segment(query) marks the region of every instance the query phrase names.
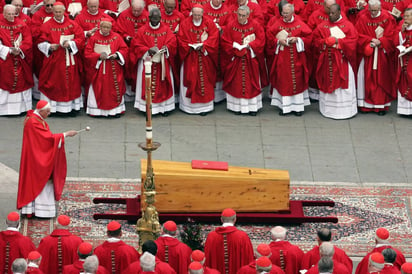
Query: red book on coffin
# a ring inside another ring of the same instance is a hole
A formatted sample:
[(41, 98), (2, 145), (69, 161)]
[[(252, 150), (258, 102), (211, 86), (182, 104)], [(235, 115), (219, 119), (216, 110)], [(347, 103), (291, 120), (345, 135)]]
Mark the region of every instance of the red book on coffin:
[(212, 161), (196, 160), (192, 160), (191, 165), (192, 165), (192, 169), (202, 169), (215, 170), (219, 170), (228, 171), (228, 162), (216, 161)]

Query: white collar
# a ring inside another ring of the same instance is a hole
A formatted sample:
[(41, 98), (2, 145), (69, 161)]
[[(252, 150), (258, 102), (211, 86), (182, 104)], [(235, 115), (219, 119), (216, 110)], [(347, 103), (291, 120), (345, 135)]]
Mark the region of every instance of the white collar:
[(215, 7), (212, 3), (212, 1), (210, 1), (210, 5), (213, 9), (217, 10), (221, 8), (222, 6), (222, 4), (221, 4), (217, 7)]
[(19, 228), (9, 227), (8, 226), (6, 230), (9, 231), (19, 231)]
[(379, 11), (377, 15), (374, 17), (370, 16), (373, 18), (376, 18), (380, 16), (381, 15), (381, 11)]
[(28, 265), (28, 267), (39, 268), (39, 266), (33, 262), (29, 262)]
[(152, 25), (149, 21), (149, 26), (153, 29), (159, 29), (160, 27), (160, 21), (159, 24), (156, 26), (152, 26)]
[(227, 227), (234, 226), (234, 224), (232, 223), (224, 223), (223, 222), (222, 227)]
[(110, 243), (115, 243), (120, 241), (120, 239), (118, 238), (111, 237), (113, 238), (109, 238), (106, 240)]
[(54, 16), (53, 18), (56, 22), (61, 23), (63, 23), (65, 18), (63, 17), (65, 16), (63, 16), (61, 21), (57, 20)]
[(197, 27), (199, 27), (202, 23), (202, 19), (198, 22), (196, 22), (192, 20), (193, 24)]

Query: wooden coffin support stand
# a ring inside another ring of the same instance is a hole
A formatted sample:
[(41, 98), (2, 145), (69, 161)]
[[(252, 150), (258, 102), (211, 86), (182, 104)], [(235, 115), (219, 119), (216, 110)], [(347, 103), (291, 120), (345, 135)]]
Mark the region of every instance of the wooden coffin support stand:
[[(307, 222), (338, 222), (337, 217), (314, 217), (304, 216), (303, 206), (334, 206), (334, 201), (304, 201), (290, 200), (290, 180), (288, 171), (244, 167), (228, 166), (226, 162), (192, 161), (193, 163), (153, 160), (156, 189), (156, 200), (155, 204), (161, 222), (171, 219), (177, 222), (185, 222), (190, 218), (197, 222), (208, 223), (219, 223), (221, 211), (225, 208), (233, 208), (237, 213), (237, 223), (280, 224), (299, 224)], [(122, 214), (94, 214), (94, 219), (121, 219), (135, 222), (141, 215), (141, 208), (145, 208), (144, 200), (139, 195), (135, 198), (96, 198), (92, 201), (96, 204), (107, 203), (126, 204), (126, 212)], [(145, 181), (147, 160), (141, 159), (141, 182)]]

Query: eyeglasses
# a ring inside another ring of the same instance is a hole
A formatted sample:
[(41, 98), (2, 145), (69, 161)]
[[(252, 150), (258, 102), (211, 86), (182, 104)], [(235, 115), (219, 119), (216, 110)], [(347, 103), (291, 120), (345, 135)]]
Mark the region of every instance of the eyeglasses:
[(49, 7), (53, 7), (53, 4), (47, 4), (44, 6)]

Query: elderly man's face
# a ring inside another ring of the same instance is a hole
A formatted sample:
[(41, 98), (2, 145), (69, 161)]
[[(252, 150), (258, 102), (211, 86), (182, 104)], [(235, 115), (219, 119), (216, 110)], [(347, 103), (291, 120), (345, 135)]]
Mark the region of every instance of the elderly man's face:
[(161, 19), (161, 17), (160, 12), (156, 11), (154, 11), (150, 17), (149, 15), (149, 19), (152, 26), (156, 26), (160, 23)]
[(247, 0), (237, 0), (238, 6), (242, 6), (245, 5)]
[(340, 17), (340, 13), (339, 9), (335, 6), (333, 6), (330, 8), (329, 15), (329, 20), (332, 22), (336, 22)]
[(63, 6), (54, 6), (53, 8), (53, 12), (55, 19), (60, 21), (61, 20), (62, 20), (64, 16), (64, 12), (65, 10)]
[(144, 7), (142, 6), (133, 6), (132, 8), (132, 12), (133, 16), (138, 17), (141, 15), (144, 9)]
[(171, 14), (175, 9), (176, 7), (176, 3), (174, 1), (170, 1), (166, 0), (164, 4), (165, 11), (167, 14)]
[(51, 111), (51, 109), (49, 108), (45, 108), (47, 109), (40, 110), (39, 113), (42, 118), (45, 119), (50, 115)]
[(55, 2), (55, 0), (45, 0), (44, 3), (46, 13), (52, 13), (53, 11), (53, 5)]
[(381, 9), (380, 5), (375, 5), (373, 6), (369, 6), (368, 9), (370, 13), (372, 18), (378, 17), (377, 16), (381, 10)]
[(108, 22), (101, 22), (100, 25), (100, 30), (103, 36), (106, 36), (110, 34), (112, 27), (112, 23)]
[(9, 22), (14, 22), (14, 21), (16, 14), (16, 10), (14, 6), (10, 6), (12, 7), (6, 7), (8, 8), (4, 9), (3, 14), (4, 18)]
[(292, 18), (293, 14), (292, 9), (290, 7), (286, 6), (287, 7), (283, 7), (282, 14), (281, 12), (282, 18), (283, 18), (285, 22), (290, 22)]
[(241, 23), (241, 25), (245, 24), (248, 19), (249, 15), (247, 12), (248, 11), (242, 10), (238, 10), (237, 13), (238, 21), (240, 25)]
[(192, 13), (193, 21), (196, 22), (200, 22), (202, 20), (203, 14), (203, 9), (199, 8), (194, 8), (192, 9)]
[(99, 6), (99, 2), (97, 1), (96, 1), (92, 0), (94, 1), (89, 1), (87, 5), (88, 9), (88, 10), (91, 14), (95, 14), (98, 10)]

